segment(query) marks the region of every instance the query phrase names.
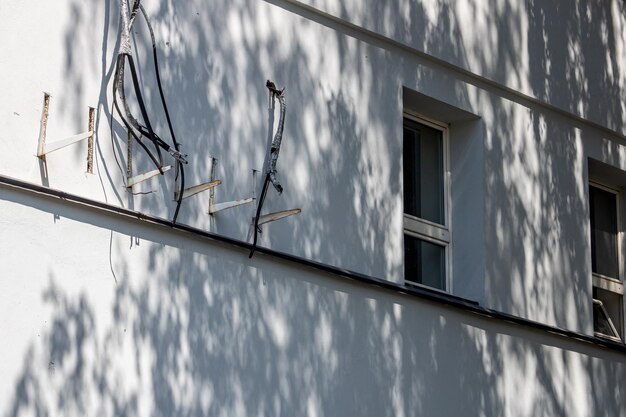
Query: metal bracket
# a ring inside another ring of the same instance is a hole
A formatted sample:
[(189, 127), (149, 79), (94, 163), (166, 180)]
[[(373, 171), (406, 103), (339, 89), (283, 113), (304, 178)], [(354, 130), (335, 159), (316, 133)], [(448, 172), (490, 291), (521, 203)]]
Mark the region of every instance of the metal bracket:
[(169, 171), (173, 167), (170, 165), (167, 166), (163, 166), (160, 170), (158, 169), (154, 170), (141, 174), (131, 177), (127, 177), (127, 183), (126, 187), (131, 188), (135, 185), (142, 182), (147, 180), (162, 173)]
[(50, 94), (44, 92), (44, 97), (37, 152), (36, 156), (46, 163), (46, 155), (50, 153), (86, 139), (88, 139), (87, 170), (88, 173), (93, 173), (93, 146), (95, 133), (94, 129), (95, 113), (95, 109), (89, 106), (88, 131), (84, 132), (60, 140), (52, 141), (46, 144), (47, 123), (49, 116), (50, 98)]
[[(212, 215), (220, 211), (251, 203), (255, 200), (254, 193), (253, 197), (237, 200), (219, 203), (215, 203), (214, 200), (215, 200), (214, 189), (211, 189), (209, 200), (209, 205), (208, 214)], [(211, 180), (214, 180), (215, 176), (215, 171), (217, 164), (217, 158), (211, 158)], [(254, 187), (256, 175), (256, 170), (253, 170), (253, 191)]]
[[(260, 216), (258, 222), (258, 226), (288, 217), (294, 215), (299, 214), (301, 211), (300, 207), (295, 209), (285, 210), (267, 214)], [(254, 218), (252, 220), (254, 223)]]
[[(185, 188), (182, 192), (182, 199), (185, 199), (199, 193), (210, 189), (213, 193), (213, 188), (221, 184), (221, 180), (214, 179), (212, 174), (210, 180), (210, 181), (199, 184), (191, 187)], [(176, 171), (177, 187), (178, 189), (179, 174), (178, 170), (179, 168), (178, 163), (176, 166)], [(178, 201), (179, 197), (179, 192), (176, 191), (174, 194), (174, 201)]]
[[(213, 180), (208, 182), (202, 183), (198, 185), (187, 188), (184, 189), (182, 193), (182, 199), (187, 198), (199, 193), (213, 188), (221, 184), (221, 180)], [(174, 199), (176, 202), (179, 198), (179, 193), (175, 192)]]
[(231, 201), (214, 204), (210, 205), (208, 213), (212, 215), (220, 211), (232, 208), (250, 203), (254, 201), (254, 198), (246, 198), (244, 199)]
[(135, 185), (145, 181), (151, 178), (169, 171), (172, 167), (171, 165), (163, 166), (158, 169), (153, 170), (140, 174), (133, 176), (132, 152), (133, 146), (133, 137), (129, 130), (128, 132), (127, 143), (127, 157), (126, 178), (127, 176), (126, 187), (127, 189), (131, 189)]

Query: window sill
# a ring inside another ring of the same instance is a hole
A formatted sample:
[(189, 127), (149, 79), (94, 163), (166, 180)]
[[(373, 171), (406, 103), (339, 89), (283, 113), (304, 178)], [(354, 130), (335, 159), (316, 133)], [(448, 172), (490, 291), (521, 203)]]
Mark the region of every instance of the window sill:
[(592, 276), (593, 286), (612, 292), (623, 295), (624, 293), (623, 281), (610, 277), (595, 273), (593, 273)]

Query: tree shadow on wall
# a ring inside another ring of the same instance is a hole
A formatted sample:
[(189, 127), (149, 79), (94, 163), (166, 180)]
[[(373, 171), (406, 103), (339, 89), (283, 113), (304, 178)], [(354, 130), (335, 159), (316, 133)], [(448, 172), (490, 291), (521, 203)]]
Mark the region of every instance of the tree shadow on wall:
[[(604, 392), (624, 384), (623, 357), (571, 340), (476, 316), (434, 303), (355, 283), (261, 255), (250, 261), (243, 250), (188, 237), (165, 228), (155, 228), (104, 214), (87, 214), (57, 203), (48, 207), (37, 204), (32, 208), (49, 211), (66, 220), (50, 227), (111, 229), (113, 233), (113, 266), (118, 284), (114, 285), (108, 271), (95, 271), (70, 292), (63, 285), (67, 278), (50, 273), (41, 283), (43, 304), (49, 313), (38, 338), (30, 342), (5, 415), (181, 415), (333, 415), (364, 414), (390, 416), (405, 415), (502, 415), (520, 406), (511, 389), (526, 398), (525, 404), (534, 413), (566, 416), (576, 412), (575, 397), (580, 389)], [(623, 406), (618, 397), (594, 400), (593, 408), (597, 413), (615, 414)], [(110, 281), (111, 294), (102, 294), (102, 280)], [(132, 236), (141, 243), (129, 249), (127, 243)], [(573, 390), (561, 390), (565, 383), (574, 385)], [(69, 241), (66, 250), (76, 250)]]
[[(484, 322), (435, 305), (353, 285), (259, 257), (249, 261), (245, 253), (134, 229), (114, 228), (115, 266), (120, 278), (111, 305), (103, 308), (86, 287), (80, 295), (70, 295), (54, 275), (42, 294), (52, 312), (50, 329), (24, 353), (23, 367), (6, 415), (36, 414), (161, 415), (458, 415), (454, 397), (468, 416), (507, 414), (517, 388), (533, 383), (538, 391), (528, 393), (529, 414), (570, 415), (572, 395), (560, 393), (571, 377), (582, 389), (613, 390), (607, 399), (593, 393), (590, 407), (595, 415), (617, 415), (623, 407), (617, 387), (625, 382), (619, 369), (595, 356), (597, 351), (578, 349), (555, 340), (548, 344), (503, 326), (494, 330)], [(190, 155), (189, 184), (201, 182), (210, 176), (209, 155), (220, 158), (220, 173), (230, 186), (218, 189), (220, 199), (237, 199), (249, 191), (249, 170), (262, 167), (266, 149), (266, 77), (287, 86), (289, 111), (279, 169), (286, 191), (279, 202), (272, 194), (267, 209), (302, 206), (305, 214), (268, 229), (262, 244), (321, 261), (383, 277), (402, 274), (401, 253), (389, 254), (389, 220), (401, 215), (401, 128), (395, 115), (402, 108), (398, 93), (405, 79), (418, 87), (440, 82), (441, 67), (405, 50), (283, 2), (245, 4), (225, 1), (151, 3), (149, 11), (158, 34), (164, 86), (177, 131)], [(486, 239), (492, 239), (495, 256), (486, 266), (488, 297), (494, 307), (525, 316), (545, 317), (580, 329), (579, 314), (591, 314), (584, 290), (589, 271), (570, 267), (587, 254), (585, 228), (571, 229), (563, 224), (585, 224), (586, 196), (579, 180), (581, 137), (595, 137), (595, 132), (503, 91), (477, 96), (469, 90), (486, 85), (461, 77), (467, 85), (456, 82), (439, 92), (485, 113)], [(589, 56), (599, 43), (614, 52), (617, 35), (602, 7), (593, 8), (591, 21), (579, 7), (560, 15), (581, 53), (574, 66), (564, 54), (562, 38), (543, 33), (544, 27), (557, 28), (547, 5), (528, 2), (530, 74), (521, 74), (515, 60), (520, 38), (520, 9), (496, 9), (489, 24), (498, 29), (501, 57), (483, 56), (482, 67), (530, 81), (533, 91), (555, 104), (590, 103), (621, 127), (621, 104), (612, 96), (602, 100), (597, 95), (615, 88), (614, 65), (599, 71)], [(424, 40), (424, 47), (450, 52), (461, 62), (476, 60), (477, 46), (463, 43), (454, 9), (443, 7), (439, 26), (420, 25), (429, 18), (418, 2), (413, 2), (394, 31)], [(92, 58), (102, 76), (100, 125), (109, 117), (109, 90), (117, 5), (104, 1), (103, 56)], [(79, 80), (74, 32), (89, 27), (92, 5), (73, 3), (75, 26), (66, 30), (68, 81)], [(172, 211), (171, 185), (164, 180), (153, 186), (161, 193), (132, 199), (138, 209), (167, 218)], [(248, 233), (250, 210), (242, 207), (215, 220), (215, 231), (240, 238)], [(123, 182), (108, 145), (99, 140), (98, 152), (105, 191), (118, 190)], [(186, 201), (180, 220), (193, 225), (207, 226), (206, 198)], [(146, 98), (160, 132), (166, 131), (155, 88), (146, 88)], [(415, 74), (396, 65), (398, 54), (417, 62)], [(131, 251), (144, 251), (149, 264), (138, 269)], [(381, 16), (399, 11), (397, 3), (378, 3)], [(140, 42), (139, 66), (149, 69), (149, 55)], [(148, 70), (141, 73), (144, 85), (157, 85)], [(73, 81), (74, 98), (82, 97), (82, 81)], [(132, 236), (145, 242), (141, 247), (126, 247)], [(110, 227), (110, 220), (100, 220), (99, 227)], [(520, 369), (518, 378), (508, 370)], [(590, 24), (598, 18), (606, 25)], [(71, 212), (54, 212), (72, 218)], [(553, 302), (564, 293), (563, 303)]]
[[(181, 248), (175, 235), (138, 229), (134, 230), (147, 253), (158, 247), (169, 256), (166, 268), (152, 266), (138, 275), (118, 264), (119, 283), (110, 304), (101, 300), (88, 285), (71, 297), (62, 288), (60, 278), (50, 275), (42, 300), (50, 308), (49, 325), (41, 334), (41, 339), (30, 346), (6, 416), (90, 414), (124, 416), (147, 415), (338, 415), (361, 414), (388, 416), (457, 414), (459, 404), (469, 407), (465, 414), (479, 416), (487, 409), (500, 412), (503, 407), (495, 393), (496, 375), (483, 372), (481, 352), (459, 316), (435, 305), (356, 285), (288, 265), (277, 265), (269, 258), (247, 265), (245, 253), (200, 242), (187, 243)], [(116, 230), (116, 245), (121, 251), (128, 237)], [(445, 379), (446, 391), (436, 382)], [(449, 402), (450, 395), (462, 401)], [(463, 355), (452, 354), (462, 348)], [(107, 223), (102, 218), (93, 223)]]

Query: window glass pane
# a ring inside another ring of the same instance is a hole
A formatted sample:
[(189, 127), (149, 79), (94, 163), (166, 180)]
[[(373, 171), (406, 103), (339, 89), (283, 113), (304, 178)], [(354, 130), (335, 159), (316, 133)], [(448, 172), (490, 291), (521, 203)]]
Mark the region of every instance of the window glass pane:
[(421, 240), (405, 234), (404, 238), (405, 258), (405, 280), (417, 283), (440, 289), (445, 291), (445, 247)]
[(617, 195), (608, 191), (592, 186), (589, 187), (590, 205), (591, 242), (592, 256), (592, 271), (599, 274), (614, 278), (619, 278), (618, 267), (617, 238)]
[(442, 131), (405, 119), (404, 126), (403, 151), (404, 193), (404, 212), (411, 215), (440, 224), (444, 224), (443, 195), (443, 144)]

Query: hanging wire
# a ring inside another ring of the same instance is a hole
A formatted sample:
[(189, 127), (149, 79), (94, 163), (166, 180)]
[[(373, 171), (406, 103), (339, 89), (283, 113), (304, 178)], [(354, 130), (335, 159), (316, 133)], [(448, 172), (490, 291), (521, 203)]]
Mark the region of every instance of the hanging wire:
[[(163, 174), (163, 157), (161, 151), (163, 149), (176, 159), (177, 171), (180, 176), (177, 204), (172, 222), (176, 222), (181, 205), (184, 186), (184, 173), (183, 164), (187, 164), (186, 156), (180, 152), (180, 144), (177, 142), (161, 84), (154, 33), (146, 12), (139, 0), (135, 0), (129, 14), (129, 7), (128, 0), (120, 0), (120, 46), (116, 64), (113, 88), (113, 103), (116, 111), (131, 136), (138, 143), (155, 165), (161, 174)], [(131, 29), (137, 15), (140, 10), (150, 32), (155, 70), (161, 100), (166, 116), (168, 126), (174, 146), (173, 148), (155, 133), (150, 122), (140, 87), (136, 68), (134, 64), (130, 39)], [(124, 86), (125, 70), (126, 63), (130, 70), (133, 88), (143, 121), (146, 126), (140, 124), (130, 111), (126, 99)], [(141, 138), (146, 138), (154, 147), (153, 153)], [(122, 103), (123, 111), (120, 107), (118, 100)]]
[(269, 172), (268, 174), (267, 172), (264, 182), (261, 194), (258, 202), (256, 214), (254, 220), (254, 224), (253, 229), (254, 227), (253, 243), (251, 251), (249, 255), (249, 259), (253, 256), (257, 246), (258, 233), (260, 232), (260, 228), (258, 224), (262, 208), (267, 192), (270, 181), (271, 181)]
[[(154, 66), (158, 88), (163, 108), (165, 113), (168, 126), (175, 150), (181, 156), (180, 145), (176, 138), (172, 124), (171, 119), (165, 98), (162, 86), (158, 62), (158, 57), (154, 33), (148, 17), (143, 5), (140, 5), (140, 9), (149, 30), (152, 44)], [(173, 218), (173, 223), (175, 223), (178, 216), (179, 210), (182, 202), (185, 179), (184, 174), (183, 163), (178, 157), (176, 160), (178, 166), (177, 175), (180, 175), (178, 198), (177, 199), (177, 204)], [(184, 164), (188, 164), (185, 159)], [(187, 156), (184, 154), (183, 158)]]

